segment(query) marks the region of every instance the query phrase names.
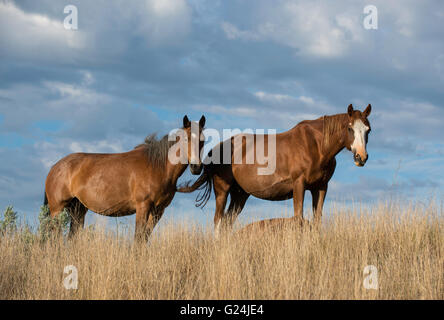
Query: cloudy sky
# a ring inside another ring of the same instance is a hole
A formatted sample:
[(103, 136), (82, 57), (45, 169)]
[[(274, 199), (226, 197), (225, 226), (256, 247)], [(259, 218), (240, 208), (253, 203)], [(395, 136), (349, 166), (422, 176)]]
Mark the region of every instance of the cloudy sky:
[[(205, 114), (208, 128), (271, 128), (281, 132), (289, 129), (302, 120), (344, 112), (350, 102), (362, 110), (369, 102), (374, 107), (370, 118), (372, 129), (368, 146), (370, 158), (365, 168), (355, 168), (350, 152), (338, 154), (338, 167), (331, 182), (327, 200), (375, 202), (392, 194), (422, 201), (432, 196), (443, 197), (444, 169), (443, 119), (444, 114), (444, 3), (440, 1), (336, 1), (242, 0), (148, 0), (132, 1), (34, 0), (0, 1), (0, 210), (11, 203), (26, 219), (34, 219), (42, 202), (45, 178), (52, 164), (65, 155), (74, 152), (117, 152), (130, 150), (148, 134), (155, 132), (163, 134), (179, 126), (185, 113), (195, 121)], [(212, 202), (203, 210), (193, 208), (193, 196), (177, 195), (165, 216), (212, 220), (214, 206)], [(271, 216), (279, 216), (292, 211), (292, 202), (272, 203), (250, 198), (245, 211)], [(363, 27), (364, 6), (374, 4), (378, 10), (378, 30), (368, 30)], [(64, 7), (70, 3), (78, 7), (78, 30), (65, 30), (63, 22), (65, 18)], [(191, 178), (189, 172), (181, 181)]]

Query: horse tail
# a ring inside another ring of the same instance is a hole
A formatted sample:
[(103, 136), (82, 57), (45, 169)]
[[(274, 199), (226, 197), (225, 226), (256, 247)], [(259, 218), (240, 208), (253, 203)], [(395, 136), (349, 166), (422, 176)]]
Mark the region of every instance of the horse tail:
[(44, 197), (43, 205), (46, 206), (48, 205), (48, 200), (47, 195), (45, 190)]
[(48, 203), (48, 198), (45, 190), (44, 194), (44, 198), (43, 205), (41, 209), (41, 212), (43, 212), (45, 217), (50, 216), (50, 212), (48, 204), (49, 202)]
[(193, 192), (197, 190), (205, 190), (202, 192), (200, 192), (196, 198), (196, 207), (204, 207), (210, 198), (211, 194), (213, 178), (213, 167), (212, 163), (203, 166), (203, 172), (199, 178), (191, 185), (188, 184), (191, 182), (188, 182), (184, 185), (178, 188), (177, 191), (183, 193), (189, 193)]

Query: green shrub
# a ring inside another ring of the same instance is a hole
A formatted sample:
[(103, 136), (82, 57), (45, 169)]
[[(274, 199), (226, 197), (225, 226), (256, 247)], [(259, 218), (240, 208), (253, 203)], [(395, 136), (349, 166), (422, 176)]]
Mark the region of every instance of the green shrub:
[(26, 225), (20, 227), (19, 237), (23, 244), (25, 249), (29, 249), (38, 239), (38, 235), (34, 234), (30, 226)]
[(13, 206), (8, 206), (4, 212), (3, 215), (3, 220), (0, 220), (0, 234), (5, 235), (3, 234), (7, 234), (14, 233), (17, 229), (17, 214), (18, 213), (13, 210)]
[(39, 220), (39, 225), (38, 232), (40, 237), (43, 241), (48, 239), (51, 235), (56, 234), (54, 235), (61, 234), (66, 234), (68, 230), (70, 221), (70, 216), (68, 210), (64, 209), (57, 217), (51, 219), (48, 206), (44, 205), (41, 206), (38, 218)]

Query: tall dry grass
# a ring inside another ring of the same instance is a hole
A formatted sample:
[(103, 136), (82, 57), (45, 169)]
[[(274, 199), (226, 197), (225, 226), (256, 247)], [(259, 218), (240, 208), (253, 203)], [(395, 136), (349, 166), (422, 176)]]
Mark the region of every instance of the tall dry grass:
[[(351, 210), (344, 208), (335, 208), (324, 220), (320, 231), (300, 230), (290, 226), (278, 234), (267, 232), (244, 237), (228, 236), (215, 240), (211, 232), (197, 227), (193, 228), (172, 225), (156, 232), (149, 245), (137, 246), (127, 237), (114, 235), (104, 232), (85, 230), (72, 240), (55, 239), (45, 242), (24, 240), (20, 233), (0, 238), (0, 299), (444, 299), (444, 268), (443, 217), (441, 208), (398, 207), (387, 205), (382, 205), (365, 210)], [(79, 281), (77, 290), (67, 290), (63, 287), (64, 269), (66, 265), (74, 265), (78, 269)], [(378, 272), (378, 290), (365, 289), (363, 285), (364, 276), (363, 271), (366, 265), (376, 265)]]

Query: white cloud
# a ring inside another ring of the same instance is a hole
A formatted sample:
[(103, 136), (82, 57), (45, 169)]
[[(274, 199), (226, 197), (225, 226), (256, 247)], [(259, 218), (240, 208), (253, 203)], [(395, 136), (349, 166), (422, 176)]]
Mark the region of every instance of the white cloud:
[(138, 17), (140, 23), (138, 27), (138, 33), (148, 41), (147, 46), (173, 44), (177, 41), (181, 41), (191, 30), (191, 10), (186, 1), (184, 0), (146, 0), (145, 5), (140, 12), (138, 6), (134, 7), (134, 15)]
[(35, 143), (32, 148), (37, 155), (38, 158), (45, 169), (48, 169), (65, 156), (71, 153), (83, 152), (92, 153), (117, 153), (126, 151), (121, 140), (103, 140), (93, 141), (89, 142), (64, 138), (53, 142), (44, 141)]
[[(112, 98), (107, 95), (99, 93), (86, 87), (83, 85), (80, 86), (67, 83), (52, 81), (44, 81), (43, 83), (46, 88), (51, 92), (55, 93), (59, 96), (60, 100), (56, 100), (54, 104), (58, 107), (72, 107), (73, 105), (82, 106), (88, 106), (88, 108), (92, 107), (99, 104), (110, 103)], [(58, 102), (63, 99), (63, 103), (58, 103)], [(85, 80), (82, 81), (85, 83)]]
[(143, 1), (110, 1), (105, 10), (101, 2), (80, 1), (77, 6), (79, 7), (79, 30), (66, 30), (62, 22), (66, 16), (61, 10), (59, 16), (52, 17), (43, 14), (26, 12), (10, 1), (0, 1), (0, 52), (13, 58), (24, 58), (30, 61), (57, 63), (58, 62), (73, 64), (84, 62), (90, 63), (97, 59), (97, 64), (103, 63), (103, 59), (114, 59), (124, 54), (128, 48), (131, 38), (145, 39), (145, 46), (149, 47), (175, 44), (181, 42), (191, 30), (191, 10), (185, 0), (147, 0)]
[(289, 101), (294, 100), (294, 98), (288, 95), (282, 94), (272, 94), (261, 91), (259, 91), (254, 93), (254, 95), (258, 98), (263, 101), (274, 102), (278, 102)]
[(420, 101), (400, 100), (386, 99), (382, 105), (375, 109), (375, 113), (371, 115), (372, 127), (376, 128), (382, 132), (388, 137), (398, 139), (407, 136), (413, 137), (417, 139), (430, 139), (435, 140), (438, 136), (442, 135), (442, 120), (444, 117), (444, 112), (443, 108), (435, 105), (428, 102)]
[(149, 7), (153, 9), (154, 13), (160, 18), (176, 18), (181, 15), (188, 10), (187, 2), (183, 0), (148, 0), (147, 2)]
[(196, 105), (192, 108), (195, 110), (204, 111), (210, 113), (222, 115), (235, 115), (245, 117), (252, 117), (256, 115), (258, 111), (256, 108), (252, 107), (244, 106), (230, 107), (226, 107), (218, 105)]
[[(257, 99), (263, 103), (265, 107), (279, 108), (279, 110), (283, 112), (284, 116), (288, 111), (290, 114), (299, 113), (297, 114), (307, 117), (304, 119), (313, 119), (325, 114), (329, 114), (332, 113), (333, 107), (321, 101), (316, 101), (312, 97), (308, 97), (303, 95), (298, 96), (294, 96), (286, 94), (270, 93), (262, 91), (258, 91), (253, 94)], [(305, 120), (299, 117), (297, 119)]]
[(81, 71), (81, 72), (83, 76), (82, 83), (83, 86), (89, 86), (95, 83), (95, 79), (92, 73), (86, 70)]
[(102, 140), (92, 143), (81, 141), (72, 141), (69, 146), (70, 152), (77, 152), (98, 153), (114, 153), (123, 152), (124, 150), (122, 143), (118, 141), (113, 141)]
[(15, 6), (13, 2), (0, 2), (0, 31), (1, 51), (15, 57), (35, 57), (37, 53), (40, 53), (39, 57), (45, 60), (49, 60), (55, 57), (70, 55), (70, 51), (82, 50), (87, 45), (87, 41), (83, 32), (66, 30), (63, 25), (62, 14), (60, 21), (52, 19), (44, 15), (31, 13), (27, 13)]
[(147, 108), (141, 107), (130, 100), (104, 92), (99, 91), (95, 88), (85, 84), (93, 78), (81, 72), (83, 76), (79, 83), (70, 83), (59, 81), (45, 81), (31, 85), (27, 84), (16, 84), (4, 89), (0, 89), (0, 95), (3, 99), (0, 104), (0, 112), (3, 118), (0, 128), (0, 132), (12, 132), (27, 136), (35, 136), (35, 123), (39, 121), (56, 121), (61, 127), (57, 133), (57, 137), (68, 137), (73, 140), (91, 141), (96, 145), (105, 139), (126, 139), (125, 146), (130, 147), (141, 141), (149, 133), (163, 128), (163, 122), (159, 120), (155, 114)]
[(265, 16), (262, 21), (255, 25), (249, 30), (240, 31), (235, 25), (227, 22), (222, 23), (222, 27), (228, 39), (259, 40), (270, 40), (295, 49), (298, 54), (325, 58), (341, 56), (348, 50), (353, 42), (362, 42), (362, 27), (359, 21), (360, 16), (350, 9), (346, 10), (339, 9), (337, 6), (328, 6), (324, 4), (309, 2), (302, 2), (286, 1), (275, 7), (274, 4), (267, 7)]
[(260, 35), (254, 32), (248, 31), (242, 31), (232, 24), (227, 22), (223, 22), (221, 25), (222, 28), (225, 33), (226, 37), (231, 40), (237, 39), (248, 40), (259, 40), (261, 39)]
[[(261, 91), (258, 91), (253, 94), (259, 99), (259, 100), (270, 103), (302, 103), (307, 105), (311, 105), (315, 104), (313, 98), (304, 96), (302, 95), (298, 97), (294, 97), (286, 94), (279, 94), (269, 93)], [(318, 104), (322, 105), (321, 103)]]

